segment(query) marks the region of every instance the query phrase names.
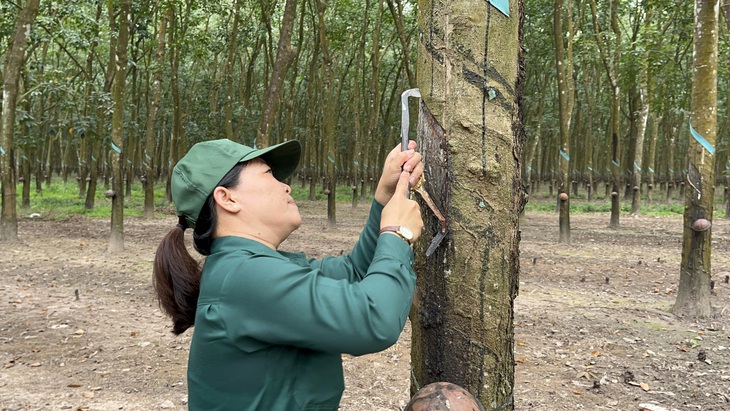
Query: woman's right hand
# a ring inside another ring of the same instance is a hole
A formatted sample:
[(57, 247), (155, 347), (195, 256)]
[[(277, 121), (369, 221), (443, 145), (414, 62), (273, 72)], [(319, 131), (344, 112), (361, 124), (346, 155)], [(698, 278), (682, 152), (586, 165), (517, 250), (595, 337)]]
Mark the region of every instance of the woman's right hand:
[(414, 242), (420, 237), (424, 224), (421, 216), (419, 204), (415, 201), (407, 198), (406, 195), (409, 189), (409, 183), (410, 173), (402, 171), (394, 192), (394, 194), (385, 206), (381, 214), (381, 221), (380, 225), (381, 229), (388, 226), (404, 226), (410, 229), (413, 234), (412, 242)]

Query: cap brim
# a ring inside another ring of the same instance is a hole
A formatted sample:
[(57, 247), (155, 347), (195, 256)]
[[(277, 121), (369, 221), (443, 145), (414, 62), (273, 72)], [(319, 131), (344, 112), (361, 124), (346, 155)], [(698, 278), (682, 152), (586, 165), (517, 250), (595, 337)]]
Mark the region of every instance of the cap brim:
[(251, 152), (241, 158), (240, 162), (248, 161), (257, 158), (263, 159), (271, 168), (276, 179), (282, 181), (292, 175), (297, 168), (301, 157), (301, 144), (296, 140), (291, 140), (278, 144)]

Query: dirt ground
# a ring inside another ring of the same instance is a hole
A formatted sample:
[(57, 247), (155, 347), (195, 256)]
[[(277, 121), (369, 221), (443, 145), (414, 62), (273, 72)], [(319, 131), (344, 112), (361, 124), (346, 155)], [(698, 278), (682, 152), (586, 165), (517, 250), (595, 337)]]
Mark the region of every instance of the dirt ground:
[[(520, 294), (515, 303), (515, 405), (518, 410), (653, 410), (730, 410), (730, 283), (730, 221), (715, 219), (713, 230), (714, 307), (719, 316), (703, 322), (680, 321), (667, 312), (676, 297), (681, 247), (682, 217), (622, 216), (620, 229), (608, 229), (608, 214), (572, 215), (572, 245), (557, 245), (557, 214), (528, 212), (522, 222)], [(62, 221), (24, 216), (19, 226), (20, 243), (0, 246), (0, 410), (186, 410), (186, 362), (191, 332), (177, 338), (170, 333), (170, 324), (158, 309), (151, 292), (151, 262), (159, 239), (176, 223), (174, 216), (149, 220), (133, 217), (125, 219), (125, 253), (110, 256), (106, 251), (109, 221), (77, 218)], [(408, 325), (399, 342), (384, 352), (355, 358), (345, 356), (346, 389), (340, 409), (358, 411), (401, 410), (408, 400), (410, 331)], [(305, 224), (281, 248), (304, 251), (312, 257), (349, 251), (367, 214), (367, 206), (353, 210), (345, 204), (338, 209), (338, 229), (327, 229), (325, 203), (300, 203)]]

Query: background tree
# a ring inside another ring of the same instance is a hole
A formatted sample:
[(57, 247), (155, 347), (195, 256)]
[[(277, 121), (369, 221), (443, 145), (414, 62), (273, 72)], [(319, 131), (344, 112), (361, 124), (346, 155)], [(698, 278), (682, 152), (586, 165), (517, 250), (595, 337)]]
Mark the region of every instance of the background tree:
[(118, 252), (124, 249), (123, 221), (124, 213), (124, 197), (123, 193), (124, 169), (124, 143), (125, 95), (127, 68), (127, 48), (128, 47), (132, 0), (122, 0), (121, 5), (118, 12), (110, 7), (110, 18), (118, 17), (118, 41), (116, 46), (115, 71), (113, 87), (113, 107), (111, 145), (115, 153), (111, 153), (111, 170), (113, 185), (110, 194), (112, 202), (111, 227), (109, 245), (109, 251)]
[[(563, 0), (555, 0), (553, 14), (553, 40), (555, 48), (556, 70), (558, 89), (559, 125), (560, 136), (559, 151), (558, 195), (560, 243), (571, 243), (570, 224), (570, 200), (569, 196), (570, 188), (570, 148), (569, 141), (575, 96), (573, 61), (573, 45), (574, 33), (573, 26), (572, 0), (568, 0), (566, 5)], [(567, 24), (567, 48), (563, 42), (563, 21), (564, 17)], [(562, 16), (565, 10), (566, 16)]]
[[(514, 378), (513, 339), (513, 302), (518, 288), (518, 219), (523, 197), (519, 164), (522, 150), (521, 98), (523, 74), (521, 47), (523, 5), (521, 1), (510, 1), (510, 17), (501, 13), (488, 2), (479, 7), (468, 1), (435, 2), (421, 1), (419, 5), (419, 30), (421, 37), (418, 52), (418, 84), (423, 98), (418, 121), (418, 140), (424, 156), (426, 185), (448, 220), (449, 234), (431, 257), (417, 259), (416, 269), (419, 274), (411, 317), (413, 327), (411, 392), (434, 381), (450, 381), (467, 388), (489, 409), (512, 410)], [(438, 221), (426, 210), (426, 234), (416, 249), (416, 256), (423, 256), (430, 239), (427, 232), (438, 230)]]
[(270, 144), (268, 131), (270, 123), (272, 123), (278, 110), (286, 71), (296, 56), (296, 51), (292, 49), (290, 43), (294, 24), (296, 20), (296, 10), (297, 0), (286, 0), (283, 17), (281, 22), (276, 61), (273, 66), (272, 74), (268, 86), (263, 103), (263, 111), (259, 121), (257, 140), (257, 146), (262, 147), (268, 147)]
[(618, 5), (618, 0), (609, 0), (609, 9), (610, 13), (609, 20), (614, 40), (613, 50), (609, 49), (608, 35), (602, 31), (597, 12), (596, 1), (590, 0), (594, 31), (598, 48), (606, 71), (610, 86), (610, 91), (612, 98), (610, 102), (611, 111), (608, 131), (609, 141), (610, 164), (612, 188), (611, 193), (611, 208), (610, 227), (618, 227), (620, 220), (620, 205), (619, 190), (621, 186), (621, 176), (623, 172), (621, 165), (622, 160), (621, 139), (619, 135), (621, 99), (619, 79), (619, 70), (622, 46), (621, 39), (621, 30), (619, 26)]
[(31, 27), (38, 13), (39, 0), (27, 0), (18, 15), (16, 20), (10, 48), (6, 54), (3, 66), (2, 101), (2, 112), (0, 116), (0, 170), (2, 181), (2, 210), (0, 214), (0, 240), (11, 241), (17, 241), (18, 237), (16, 174), (14, 134), (16, 114), (16, 108), (18, 99), (20, 78), (24, 63), (27, 43), (31, 32)]
[[(641, 206), (641, 193), (643, 169), (642, 165), (644, 143), (650, 109), (648, 62), (648, 55), (650, 46), (649, 41), (652, 13), (652, 5), (648, 2), (637, 3), (636, 20), (635, 25), (636, 39), (633, 43), (638, 45), (636, 52), (638, 59), (639, 70), (637, 86), (638, 90), (636, 113), (633, 113), (635, 134), (633, 144), (634, 155), (631, 163), (632, 177), (631, 191), (632, 193), (631, 214), (639, 214)], [(643, 26), (643, 30), (638, 29)]]
[[(725, 175), (725, 188), (724, 192), (725, 210), (725, 218), (730, 220), (730, 86), (726, 91), (726, 109), (724, 133), (720, 136), (724, 136), (724, 157), (720, 157), (725, 161), (717, 161), (719, 174)], [(725, 35), (724, 37), (726, 41), (730, 40), (730, 0), (723, 0), (722, 9), (722, 16), (726, 26)], [(727, 81), (730, 82), (730, 59), (725, 57), (726, 65), (729, 69), (727, 73)]]
[(718, 0), (695, 0), (695, 18), (691, 115), (689, 127), (693, 137), (689, 143), (689, 161), (686, 182), (683, 242), (679, 286), (673, 312), (680, 316), (709, 317), (713, 314), (710, 302), (711, 256), (712, 252), (711, 233), (711, 223), (713, 214), (715, 181), (715, 149), (717, 130), (717, 84), (718, 26), (719, 14)]
[(154, 168), (155, 162), (155, 132), (158, 109), (161, 101), (164, 64), (165, 44), (167, 25), (172, 15), (172, 8), (166, 8), (160, 12), (161, 16), (157, 36), (156, 56), (155, 65), (152, 69), (154, 79), (152, 89), (152, 97), (149, 103), (149, 109), (147, 115), (145, 133), (145, 143), (143, 165), (143, 180), (145, 193), (144, 208), (144, 215), (149, 218), (154, 216), (154, 196), (155, 172)]

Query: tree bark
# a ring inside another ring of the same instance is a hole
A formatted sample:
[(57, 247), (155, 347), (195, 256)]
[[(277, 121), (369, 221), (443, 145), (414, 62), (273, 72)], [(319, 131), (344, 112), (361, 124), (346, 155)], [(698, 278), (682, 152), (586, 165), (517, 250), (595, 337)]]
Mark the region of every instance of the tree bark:
[(269, 125), (274, 119), (279, 107), (282, 93), (282, 87), (288, 68), (296, 56), (296, 52), (291, 48), (291, 38), (294, 24), (296, 17), (296, 10), (297, 0), (286, 0), (285, 8), (280, 30), (280, 36), (278, 41), (276, 62), (274, 64), (271, 77), (262, 108), (262, 114), (259, 122), (257, 136), (257, 146), (262, 148), (270, 146)]
[(523, 1), (510, 2), (510, 17), (501, 14), (487, 2), (476, 8), (474, 2), (464, 0), (442, 3), (423, 1), (418, 4), (420, 37), (418, 53), (418, 84), (423, 97), (418, 120), (418, 138), (425, 165), (426, 188), (448, 221), (448, 234), (429, 258), (424, 253), (440, 224), (424, 205), (424, 237), (415, 247), (418, 281), (410, 316), (413, 327), (411, 392), (435, 381), (449, 381), (460, 385), (476, 396), (487, 409), (512, 410), (514, 406), (513, 302), (518, 290), (519, 250), (518, 219), (524, 201), (520, 167), (523, 143), (521, 94), (524, 75), (521, 50)]
[(2, 209), (0, 213), (0, 240), (11, 242), (18, 242), (18, 230), (16, 188), (15, 173), (16, 173), (14, 140), (13, 136), (21, 73), (25, 57), (25, 52), (32, 25), (38, 13), (39, 5), (39, 0), (28, 0), (17, 18), (11, 44), (3, 66), (2, 113), (0, 117), (0, 164), (2, 200)]
[[(730, 220), (730, 152), (726, 152), (726, 161), (724, 164), (720, 164), (720, 169), (724, 168), (723, 172), (725, 173), (725, 218)], [(726, 130), (725, 134), (726, 138), (726, 150), (730, 151), (730, 86), (727, 91), (726, 108)], [(724, 0), (722, 7), (722, 14), (729, 33), (730, 31), (730, 0)], [(730, 59), (727, 59), (728, 68), (730, 68)]]
[(651, 4), (647, 4), (645, 12), (645, 29), (642, 35), (642, 41), (644, 48), (641, 54), (639, 77), (639, 110), (636, 120), (636, 131), (633, 162), (632, 169), (633, 182), (632, 187), (632, 205), (631, 214), (639, 214), (641, 207), (641, 194), (642, 176), (643, 170), (641, 166), (643, 157), (643, 148), (650, 108), (650, 97), (648, 91), (649, 76), (648, 71), (648, 56), (650, 44), (648, 40), (649, 32), (651, 25)]
[(163, 78), (162, 77), (164, 63), (165, 43), (167, 24), (172, 15), (172, 9), (168, 8), (161, 12), (162, 14), (158, 31), (156, 55), (156, 64), (154, 68), (154, 76), (152, 98), (147, 116), (145, 136), (145, 145), (143, 163), (144, 189), (145, 193), (144, 208), (143, 216), (147, 218), (154, 217), (154, 185), (155, 181), (154, 168), (155, 138), (155, 128), (157, 112), (160, 105)]
[(560, 141), (558, 159), (560, 167), (558, 174), (559, 234), (559, 242), (570, 244), (571, 240), (570, 225), (570, 199), (569, 195), (570, 189), (570, 147), (569, 140), (574, 100), (573, 61), (573, 55), (572, 51), (573, 39), (572, 0), (568, 0), (565, 6), (567, 15), (566, 20), (568, 24), (567, 52), (563, 42), (563, 0), (555, 0), (553, 7), (554, 26), (553, 33), (553, 39), (555, 51), (558, 91)]
[(611, 95), (609, 137), (610, 146), (609, 150), (611, 161), (610, 165), (612, 189), (610, 194), (611, 198), (611, 211), (609, 227), (618, 228), (620, 224), (620, 199), (619, 192), (621, 185), (621, 179), (622, 169), (620, 164), (622, 156), (621, 139), (619, 135), (620, 121), (620, 101), (619, 68), (621, 53), (621, 32), (618, 21), (618, 0), (610, 0), (610, 19), (612, 30), (614, 34), (614, 44), (613, 55), (609, 57), (609, 52), (607, 42), (598, 22), (597, 8), (595, 0), (590, 0), (594, 31), (600, 56), (605, 68), (611, 89)]
[[(652, 125), (650, 137), (648, 143), (648, 161), (646, 169), (647, 169), (647, 204), (653, 204), (653, 193), (655, 188), (656, 162), (656, 150), (660, 119), (654, 112), (650, 112), (651, 124)], [(653, 87), (650, 87), (649, 96), (653, 96)]]
[(394, 21), (399, 40), (401, 44), (402, 52), (403, 64), (408, 78), (409, 88), (416, 87), (416, 79), (411, 66), (412, 65), (411, 60), (409, 46), (410, 43), (404, 29), (403, 8), (401, 1), (397, 0), (387, 0), (388, 6)]
[(321, 74), (323, 82), (323, 92), (322, 130), (324, 146), (324, 159), (326, 166), (326, 184), (325, 193), (328, 199), (328, 222), (330, 226), (336, 226), (336, 199), (337, 181), (335, 143), (335, 134), (337, 118), (337, 111), (336, 88), (332, 66), (332, 57), (329, 50), (324, 14), (328, 3), (322, 0), (317, 0), (317, 10), (319, 26), (319, 39), (322, 55)]
[[(17, 103), (19, 95), (21, 74), (24, 63), (28, 39), (30, 35), (32, 26), (38, 13), (39, 0), (29, 0), (25, 5), (19, 4), (21, 10), (17, 17), (5, 58), (2, 75), (2, 97), (0, 101), (2, 108), (0, 115), (0, 173), (1, 179), (2, 205), (0, 215), (0, 240), (14, 242), (18, 240), (16, 172), (16, 151), (13, 133), (15, 124)], [(24, 195), (29, 182), (25, 182), (23, 186)]]
[(225, 66), (225, 92), (224, 115), (225, 122), (224, 127), (226, 139), (236, 141), (233, 130), (233, 112), (234, 98), (233, 75), (233, 69), (236, 55), (239, 20), (240, 4), (240, 0), (234, 1), (234, 9), (232, 15), (233, 20), (229, 35), (229, 39), (228, 48)]
[[(93, 139), (91, 145), (91, 157), (89, 178), (90, 180), (86, 195), (85, 209), (89, 210), (94, 209), (99, 169), (99, 165), (104, 163), (105, 150), (101, 149), (101, 141), (102, 137), (105, 133), (106, 127), (107, 116), (104, 112), (106, 108), (102, 101), (98, 101), (97, 108), (97, 114), (98, 120), (96, 130), (96, 135)], [(115, 64), (117, 41), (116, 36), (110, 36), (109, 47), (109, 54), (108, 63), (104, 79), (103, 93), (106, 95), (111, 91), (115, 74)], [(117, 22), (110, 2), (107, 5), (110, 30), (111, 33), (117, 33)], [(102, 2), (97, 3), (97, 20), (98, 22), (102, 12)]]
[(370, 144), (369, 140), (361, 137), (366, 134), (362, 125), (361, 115), (364, 111), (361, 109), (362, 91), (360, 78), (364, 78), (366, 70), (365, 61), (365, 49), (370, 17), (370, 0), (365, 0), (365, 4), (362, 25), (362, 29), (358, 44), (355, 66), (356, 80), (353, 86), (353, 102), (356, 106), (354, 117), (354, 137), (355, 141), (354, 156), (356, 162), (355, 169), (355, 189), (359, 190), (359, 199), (353, 203), (353, 207), (357, 207), (358, 203), (365, 200), (366, 196), (365, 189), (365, 180), (367, 177), (367, 170), (365, 166), (367, 148)]
[(112, 197), (111, 230), (108, 250), (113, 253), (124, 251), (123, 219), (124, 215), (124, 197), (123, 192), (124, 188), (123, 173), (125, 163), (123, 137), (124, 139), (124, 103), (126, 83), (127, 61), (127, 51), (129, 36), (130, 19), (132, 0), (122, 0), (119, 12), (118, 35), (118, 42), (116, 48), (115, 71), (113, 90), (112, 139), (112, 148), (114, 152), (111, 156), (111, 172), (113, 177), (112, 186)]
[(717, 134), (717, 102), (718, 4), (718, 0), (695, 0), (695, 11), (692, 94), (690, 126), (692, 137), (689, 142), (688, 157), (689, 162), (685, 191), (685, 206), (682, 257), (678, 291), (673, 311), (677, 316), (706, 318), (712, 315), (710, 282), (711, 276), (712, 233), (711, 224), (713, 214), (715, 181), (715, 146)]

